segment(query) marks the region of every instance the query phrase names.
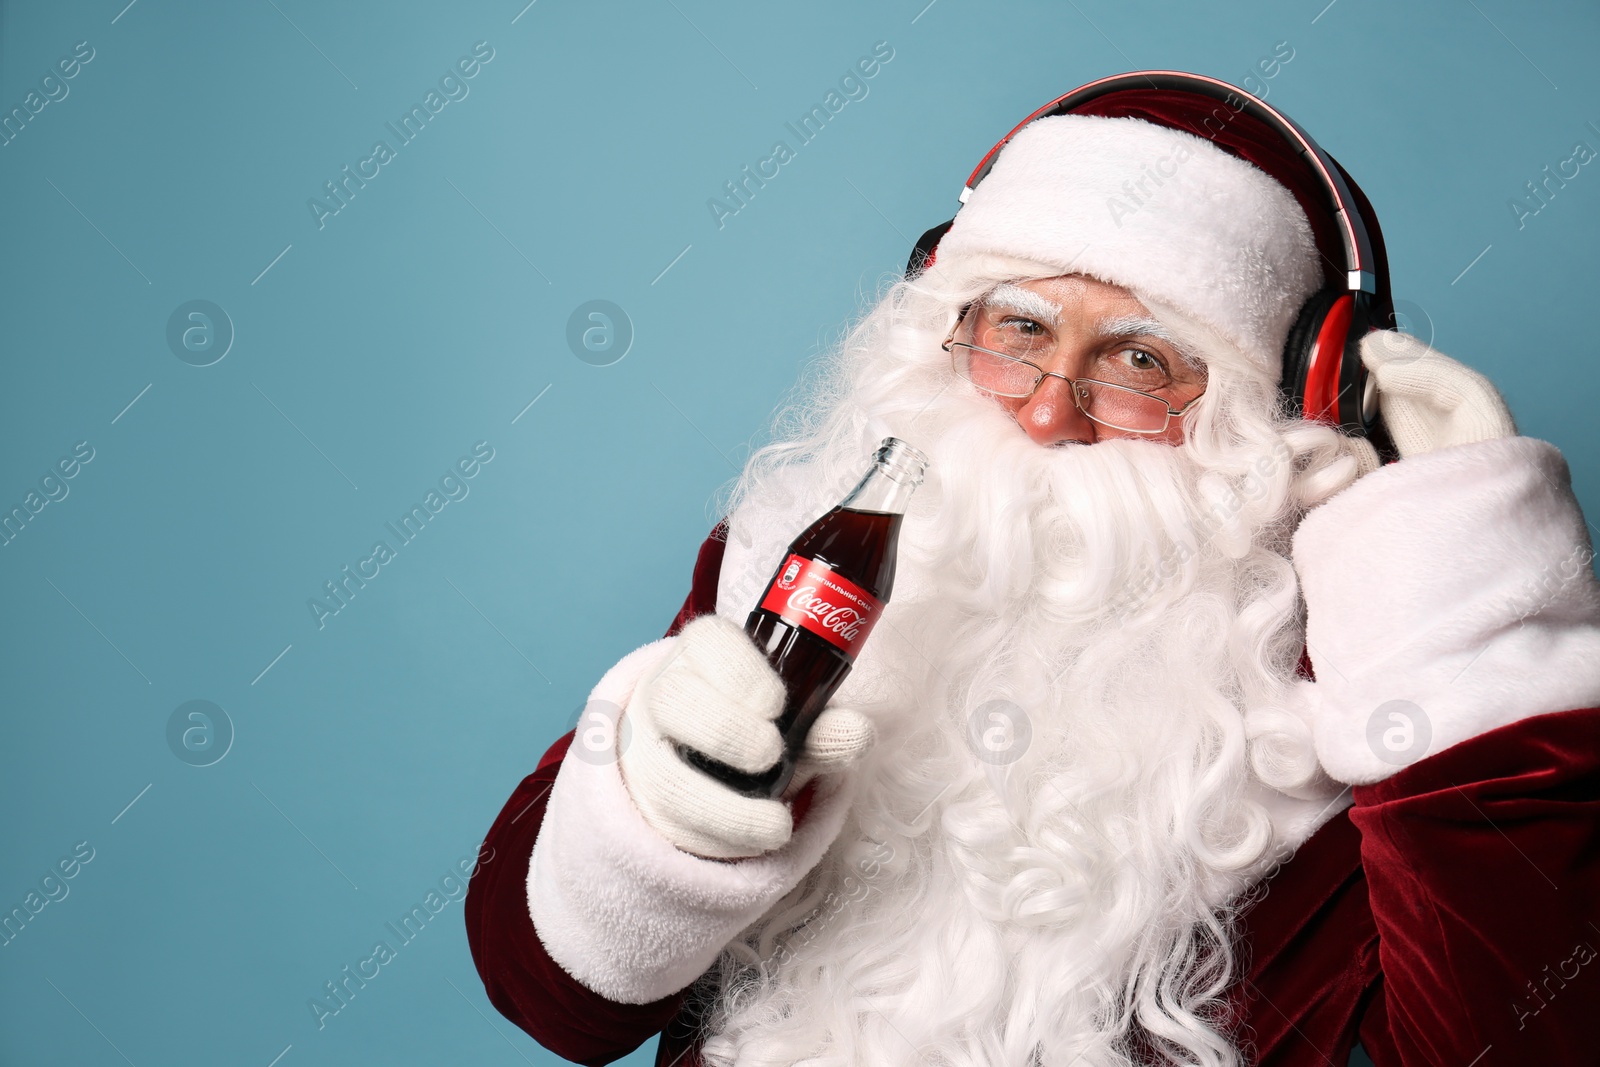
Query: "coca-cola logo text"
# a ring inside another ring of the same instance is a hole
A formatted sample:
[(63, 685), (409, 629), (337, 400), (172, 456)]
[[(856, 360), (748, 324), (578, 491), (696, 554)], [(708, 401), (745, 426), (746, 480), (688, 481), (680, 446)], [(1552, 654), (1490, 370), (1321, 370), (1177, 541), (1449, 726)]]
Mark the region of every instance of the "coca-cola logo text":
[(872, 629), (882, 605), (871, 593), (833, 570), (823, 561), (791, 554), (775, 573), (759, 607), (782, 616), (795, 625), (823, 639), (852, 657)]
[(788, 599), (787, 603), (790, 608), (804, 612), (812, 617), (818, 624), (846, 641), (854, 641), (861, 632), (864, 621), (859, 611), (852, 607), (833, 604), (816, 595), (816, 587), (804, 586), (795, 590)]

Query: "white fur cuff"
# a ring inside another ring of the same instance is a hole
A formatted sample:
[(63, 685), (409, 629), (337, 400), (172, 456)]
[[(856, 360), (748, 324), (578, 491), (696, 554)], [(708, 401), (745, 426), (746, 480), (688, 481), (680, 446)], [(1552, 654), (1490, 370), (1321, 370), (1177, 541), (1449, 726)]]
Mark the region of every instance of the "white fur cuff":
[[(737, 861), (708, 860), (678, 850), (646, 823), (629, 796), (613, 753), (599, 755), (575, 741), (560, 766), (532, 855), (528, 877), (529, 910), (540, 940), (553, 960), (586, 987), (616, 1003), (648, 1004), (685, 988), (706, 971), (729, 941), (791, 890), (816, 863), (840, 831), (852, 792), (849, 775), (819, 779), (815, 800), (788, 843), (772, 853)], [(676, 638), (665, 638), (634, 651), (608, 671), (590, 694), (590, 707), (601, 701), (624, 709), (637, 682), (665, 656)]]
[(1449, 447), (1405, 459), (1366, 476), (1306, 516), (1294, 538), (1293, 556), (1308, 609), (1307, 642), (1317, 681), (1301, 683), (1320, 761), (1331, 777), (1353, 785), (1375, 782), (1432, 753), (1524, 717), (1600, 704), (1600, 590), (1591, 568), (1592, 552), (1565, 461), (1553, 445), (1522, 436)]

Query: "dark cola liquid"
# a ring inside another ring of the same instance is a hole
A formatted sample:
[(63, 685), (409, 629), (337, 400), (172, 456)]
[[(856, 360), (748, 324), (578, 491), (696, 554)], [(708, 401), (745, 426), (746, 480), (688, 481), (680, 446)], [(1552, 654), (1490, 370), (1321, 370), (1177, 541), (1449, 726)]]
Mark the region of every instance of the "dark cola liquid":
[[(853, 659), (842, 650), (775, 613), (758, 607), (750, 614), (744, 627), (786, 684), (786, 703), (776, 724), (784, 739), (784, 753), (778, 764), (761, 774), (747, 774), (688, 748), (681, 751), (684, 760), (747, 796), (777, 798), (790, 783), (809, 728), (852, 668)], [(820, 561), (886, 604), (892, 592), (901, 515), (836, 507), (795, 540), (786, 552)]]

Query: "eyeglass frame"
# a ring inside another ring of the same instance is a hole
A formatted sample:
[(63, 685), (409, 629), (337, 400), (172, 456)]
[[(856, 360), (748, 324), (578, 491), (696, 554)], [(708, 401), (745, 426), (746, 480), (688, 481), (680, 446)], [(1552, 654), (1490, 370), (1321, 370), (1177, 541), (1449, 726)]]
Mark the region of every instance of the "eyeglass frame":
[[(1178, 409), (1173, 409), (1168, 400), (1149, 392), (1122, 385), (1089, 378), (1073, 378), (1055, 371), (1048, 371), (1031, 361), (970, 343), (955, 340), (955, 335), (974, 305), (970, 304), (963, 308), (940, 348), (951, 355), (951, 370), (961, 379), (992, 395), (1023, 400), (1031, 398), (1047, 377), (1057, 377), (1069, 384), (1076, 409), (1085, 417), (1096, 423), (1121, 432), (1149, 435), (1155, 435), (1167, 432), (1174, 417), (1180, 417), (1205, 395), (1205, 388)], [(1164, 405), (1166, 416), (1162, 426), (1156, 429), (1142, 430), (1116, 426), (1092, 415), (1082, 405), (1083, 396), (1078, 387), (1080, 382), (1107, 387), (1147, 397)], [(1031, 367), (1039, 374), (1028, 393), (1019, 395), (1000, 392), (986, 388), (960, 372), (956, 366), (956, 355), (953, 349), (958, 347), (968, 349)]]

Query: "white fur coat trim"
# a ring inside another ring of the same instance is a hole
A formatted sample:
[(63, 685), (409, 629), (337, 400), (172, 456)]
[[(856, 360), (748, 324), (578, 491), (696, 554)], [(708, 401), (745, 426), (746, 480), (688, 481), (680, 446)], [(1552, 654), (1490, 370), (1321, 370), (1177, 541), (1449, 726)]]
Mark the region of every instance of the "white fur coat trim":
[[(849, 776), (820, 777), (814, 802), (786, 846), (764, 856), (734, 861), (707, 860), (676, 849), (646, 823), (628, 795), (615, 758), (599, 758), (575, 742), (559, 768), (532, 856), (527, 881), (530, 914), (541, 942), (553, 960), (586, 987), (617, 1003), (647, 1004), (685, 988), (708, 969), (725, 945), (793, 888), (818, 861), (842, 828), (853, 790)], [(665, 656), (675, 638), (664, 638), (630, 653), (602, 677), (588, 699), (625, 709), (637, 681)]]
[(1571, 490), (1568, 466), (1554, 445), (1526, 437), (1507, 437), (1411, 456), (1368, 475), (1307, 515), (1294, 537), (1293, 556), (1308, 611), (1307, 642), (1317, 681), (1299, 683), (1321, 763), (1332, 778), (1355, 785), (1375, 782), (1436, 751), (1529, 716), (1600, 704), (1600, 599), (1585, 522)]
[(1019, 257), (1102, 279), (1187, 311), (1213, 327), (1277, 376), (1284, 340), (1300, 306), (1323, 282), (1320, 261), (1305, 214), (1287, 189), (1260, 169), (1198, 136), (1137, 119), (1072, 115), (1041, 118), (1013, 137), (960, 211), (937, 249), (932, 276), (959, 287), (972, 277), (1016, 272), (991, 257)]

